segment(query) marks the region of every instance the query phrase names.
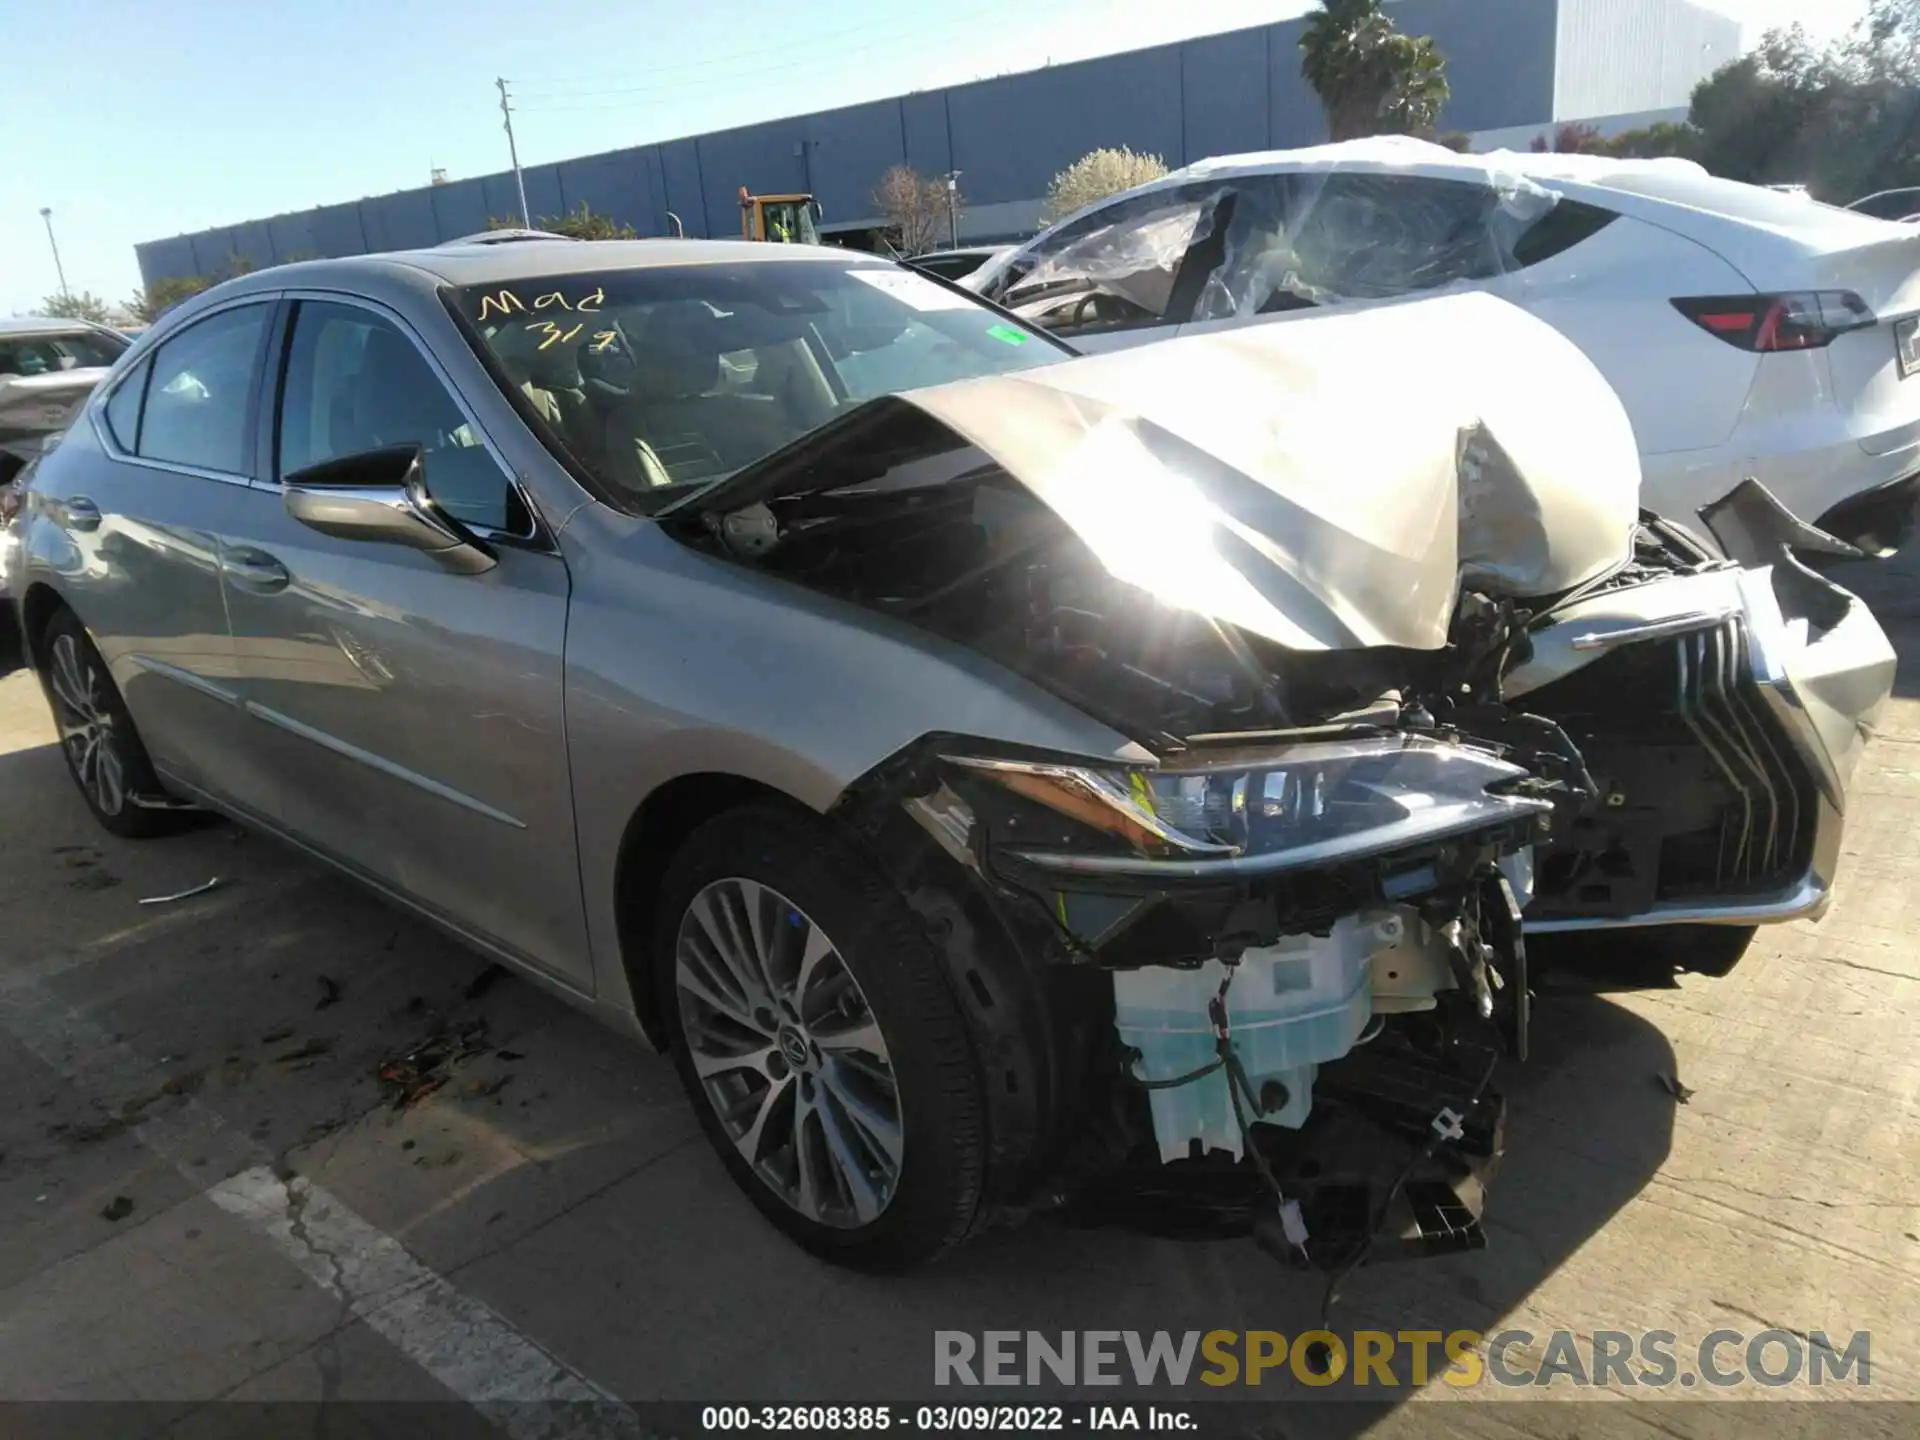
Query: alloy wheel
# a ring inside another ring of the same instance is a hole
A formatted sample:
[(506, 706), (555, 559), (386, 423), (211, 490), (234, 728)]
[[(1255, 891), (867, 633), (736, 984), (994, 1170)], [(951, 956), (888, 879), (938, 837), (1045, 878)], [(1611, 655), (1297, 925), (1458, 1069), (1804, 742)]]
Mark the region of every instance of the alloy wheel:
[(54, 638), (48, 677), (63, 748), (84, 792), (104, 816), (118, 816), (127, 804), (126, 765), (113, 711), (106, 697), (108, 682), (74, 635), (62, 633)]
[(842, 1229), (864, 1227), (886, 1210), (900, 1179), (904, 1140), (898, 1085), (881, 1029), (857, 981), (832, 940), (783, 894), (753, 880), (730, 878), (713, 881), (695, 895), (680, 922), (675, 949), (675, 988), (684, 1039), (693, 1070), (724, 1131), (757, 1177), (789, 1206), (816, 1223)]

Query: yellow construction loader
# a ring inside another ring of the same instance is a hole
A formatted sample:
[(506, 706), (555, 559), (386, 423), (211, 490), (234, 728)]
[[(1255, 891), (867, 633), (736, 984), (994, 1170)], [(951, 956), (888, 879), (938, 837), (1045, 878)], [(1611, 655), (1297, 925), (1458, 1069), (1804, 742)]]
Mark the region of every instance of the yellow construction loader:
[(812, 195), (801, 193), (754, 196), (743, 184), (739, 191), (742, 239), (779, 243), (820, 244), (817, 222), (820, 208)]

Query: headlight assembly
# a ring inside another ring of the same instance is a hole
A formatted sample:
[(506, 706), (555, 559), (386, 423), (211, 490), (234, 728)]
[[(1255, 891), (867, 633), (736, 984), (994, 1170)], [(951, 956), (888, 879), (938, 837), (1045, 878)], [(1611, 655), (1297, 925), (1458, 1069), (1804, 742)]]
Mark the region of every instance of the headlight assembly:
[(1193, 875), (1271, 873), (1343, 862), (1545, 814), (1553, 807), (1542, 799), (1497, 792), (1525, 778), (1527, 771), (1484, 752), (1423, 737), (1389, 736), (1370, 739), (1310, 742), (1255, 754), (1241, 752), (1163, 770), (1124, 770), (948, 755), (948, 762), (1124, 843), (1130, 853), (1099, 853), (1060, 849), (1016, 849), (1016, 856), (1046, 869), (1087, 874), (1151, 873)]

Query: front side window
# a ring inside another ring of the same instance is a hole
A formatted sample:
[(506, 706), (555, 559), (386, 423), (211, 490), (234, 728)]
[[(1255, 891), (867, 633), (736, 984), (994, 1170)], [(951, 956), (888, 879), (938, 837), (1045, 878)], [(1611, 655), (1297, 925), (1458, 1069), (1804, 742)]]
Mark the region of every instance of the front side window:
[(722, 479), (871, 398), (948, 382), (1020, 370), (1065, 358), (1068, 351), (973, 300), (909, 269), (876, 263), (780, 260), (688, 266), (662, 266), (513, 281), (452, 292), (450, 299), (508, 384), (531, 408), (549, 444), (589, 471), (611, 498), (644, 510), (673, 497), (675, 487)]
[(304, 301), (297, 309), (289, 342), (277, 424), (278, 478), (323, 462), (376, 449), (411, 444), (421, 446), (424, 485), (434, 501), (463, 523), (494, 530), (517, 531), (525, 523), (508, 479), (418, 348), (389, 321), (365, 309), (326, 302)]
[(1125, 197), (1060, 229), (1033, 251), (1015, 258), (981, 287), (1005, 307), (1057, 333), (1068, 335), (1180, 322), (1182, 315), (1170, 312), (1176, 281), (1189, 251), (1211, 236), (1225, 189), (1219, 182), (1199, 182)]
[(0, 337), (0, 376), (28, 377), (79, 369), (110, 367), (127, 347), (124, 342), (92, 331), (80, 330), (69, 333)]
[(137, 453), (144, 458), (236, 475), (247, 472), (248, 409), (270, 307), (263, 303), (235, 307), (194, 323), (160, 343), (154, 354), (139, 431)]

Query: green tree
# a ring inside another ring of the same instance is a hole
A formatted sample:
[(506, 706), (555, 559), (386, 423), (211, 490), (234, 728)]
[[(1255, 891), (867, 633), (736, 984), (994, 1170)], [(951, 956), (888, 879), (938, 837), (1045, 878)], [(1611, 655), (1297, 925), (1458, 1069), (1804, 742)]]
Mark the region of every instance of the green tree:
[(1622, 158), (1656, 158), (1671, 157), (1692, 158), (1698, 148), (1699, 135), (1690, 124), (1682, 123), (1660, 122), (1651, 126), (1622, 132), (1606, 142), (1606, 153)]
[(1158, 179), (1168, 174), (1167, 167), (1159, 155), (1136, 153), (1125, 147), (1096, 149), (1053, 176), (1042, 212), (1042, 222), (1050, 223), (1096, 202)]
[(1565, 153), (1604, 154), (1611, 153), (1609, 143), (1595, 126), (1577, 121), (1558, 125), (1550, 137), (1543, 133), (1532, 142), (1530, 148), (1533, 153)]
[(1323, 0), (1321, 8), (1310, 15), (1299, 43), (1302, 52), (1301, 73), (1319, 96), (1332, 140), (1338, 141), (1378, 134), (1422, 134), (1431, 132), (1450, 94), (1444, 60), (1431, 38), (1403, 36), (1381, 10), (1381, 0)]
[(96, 324), (107, 325), (109, 309), (106, 301), (88, 291), (64, 292), (46, 297), (42, 302), (41, 313), (56, 318), (85, 320)]
[(207, 277), (188, 276), (184, 277), (166, 277), (135, 293), (127, 303), (127, 309), (138, 320), (145, 324), (151, 324), (172, 307), (210, 287), (211, 282)]
[(1803, 183), (1820, 199), (1843, 203), (1877, 190), (1920, 184), (1920, 0), (1874, 0), (1865, 18), (1844, 39), (1823, 48), (1815, 47), (1800, 27), (1769, 32), (1754, 52), (1722, 68), (1695, 89), (1690, 114), (1693, 156), (1716, 174), (1752, 183)]
[[(638, 239), (638, 233), (633, 226), (592, 211), (584, 199), (575, 208), (557, 216), (541, 216), (534, 221), (533, 228), (579, 240)], [(486, 224), (488, 230), (504, 230), (525, 228), (518, 217), (491, 217)]]

